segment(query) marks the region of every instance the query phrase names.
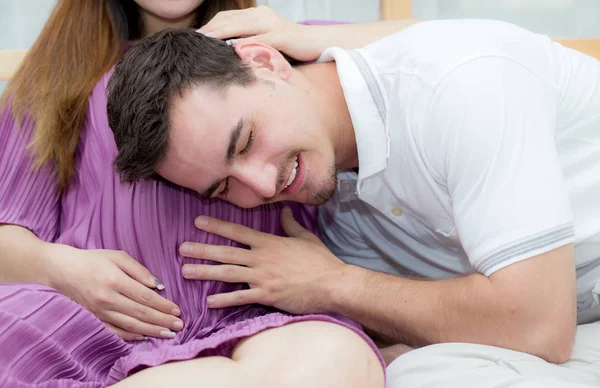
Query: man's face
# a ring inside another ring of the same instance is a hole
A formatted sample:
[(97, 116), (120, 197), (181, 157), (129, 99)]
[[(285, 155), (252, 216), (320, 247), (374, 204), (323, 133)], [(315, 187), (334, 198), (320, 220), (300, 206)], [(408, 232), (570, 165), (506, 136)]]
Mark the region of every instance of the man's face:
[(332, 196), (336, 188), (335, 159), (332, 143), (322, 122), (320, 110), (305, 90), (269, 75), (268, 82), (260, 81), (245, 87), (234, 85), (223, 91), (217, 91), (209, 85), (196, 86), (174, 99), (171, 107), (169, 145), (166, 156), (157, 171), (164, 178), (174, 183), (197, 191), (209, 197), (218, 197), (242, 207), (254, 207), (264, 203), (287, 200), (316, 205), (324, 203)]

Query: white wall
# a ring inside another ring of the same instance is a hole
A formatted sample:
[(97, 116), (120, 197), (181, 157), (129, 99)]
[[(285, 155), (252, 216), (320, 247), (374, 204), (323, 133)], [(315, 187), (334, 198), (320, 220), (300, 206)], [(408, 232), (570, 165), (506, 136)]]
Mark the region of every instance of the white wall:
[(413, 13), (415, 17), (427, 19), (468, 18), (489, 18), (509, 21), (536, 32), (546, 34), (556, 38), (569, 38), (600, 37), (600, 24), (596, 21), (600, 14), (600, 0), (413, 0)]
[[(56, 1), (57, 0), (0, 0), (0, 50), (11, 49), (25, 49), (30, 47), (37, 37), (42, 28)], [(5, 86), (5, 82), (0, 82), (0, 94)]]
[[(490, 18), (510, 21), (537, 32), (544, 33), (556, 38), (565, 37), (600, 37), (600, 23), (595, 22), (600, 13), (600, 0), (413, 0), (413, 12), (416, 17), (426, 19), (465, 18)], [(374, 21), (379, 19), (379, 0), (257, 0), (257, 4), (265, 4), (270, 6), (283, 16), (296, 21), (311, 19), (334, 20), (351, 22)], [(39, 33), (56, 0), (0, 0), (0, 49), (28, 49)], [(0, 92), (4, 86), (0, 81)]]
[(48, 16), (54, 5), (56, 0), (0, 0), (0, 49), (20, 49), (29, 47), (35, 40), (42, 28)]
[(379, 0), (257, 0), (257, 5), (267, 5), (275, 10), (284, 17), (296, 21), (312, 19), (330, 20), (356, 22), (375, 21), (379, 19)]

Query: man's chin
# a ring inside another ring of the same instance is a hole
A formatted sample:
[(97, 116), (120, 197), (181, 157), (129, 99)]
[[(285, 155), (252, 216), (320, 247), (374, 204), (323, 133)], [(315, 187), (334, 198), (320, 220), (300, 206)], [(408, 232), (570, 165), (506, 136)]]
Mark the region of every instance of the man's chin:
[(337, 177), (326, 186), (320, 189), (320, 190), (313, 194), (307, 204), (313, 206), (319, 206), (323, 205), (329, 201), (335, 194), (337, 189)]

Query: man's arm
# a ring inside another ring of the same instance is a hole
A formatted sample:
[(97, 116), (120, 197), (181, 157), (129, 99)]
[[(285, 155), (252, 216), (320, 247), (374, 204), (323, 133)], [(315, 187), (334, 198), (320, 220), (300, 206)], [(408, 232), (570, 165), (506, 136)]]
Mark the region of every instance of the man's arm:
[(414, 280), (372, 271), (341, 262), (317, 237), (300, 226), (289, 211), (282, 214), (282, 224), (289, 238), (276, 236), (256, 231), (244, 226), (200, 216), (195, 224), (202, 230), (240, 242), (252, 249), (185, 242), (180, 251), (186, 257), (210, 260), (224, 265), (200, 264), (183, 266), (183, 274), (187, 279), (250, 283), (250, 289), (209, 296), (207, 303), (210, 308), (222, 308), (254, 303), (264, 304), (297, 314), (335, 312), (344, 315), (392, 340), (418, 346), (442, 342), (469, 342), (498, 346), (533, 354), (555, 363), (564, 362), (570, 355), (576, 328), (576, 295), (573, 244), (568, 244), (534, 257), (520, 261), (497, 271), (488, 277), (478, 274), (443, 280)]
[(360, 284), (349, 281), (342, 290), (354, 300), (339, 299), (340, 305), (335, 308), (379, 331), (416, 345), (452, 341), (472, 342), (499, 346), (532, 353), (554, 362), (566, 361), (570, 353), (576, 325), (576, 282), (573, 241), (573, 216), (554, 140), (560, 91), (547, 80), (547, 76), (527, 67), (528, 60), (521, 58), (525, 64), (509, 59), (495, 56), (473, 60), (452, 71), (436, 87), (422, 126), (415, 134), (423, 146), (423, 154), (447, 190), (450, 197), (456, 233), (476, 274), (447, 280), (423, 281), (406, 279), (354, 269), (352, 278)]
[(352, 266), (347, 270), (348, 276), (336, 277), (330, 281), (328, 300), (333, 311), (347, 316), (371, 329), (404, 343), (418, 346), (443, 342), (467, 342), (485, 344), (531, 353), (552, 362), (559, 363), (566, 361), (570, 354), (576, 329), (576, 293), (573, 244), (569, 244), (532, 258), (514, 264), (496, 272), (489, 277), (479, 274), (473, 274), (458, 278), (442, 280), (413, 280), (376, 272)]

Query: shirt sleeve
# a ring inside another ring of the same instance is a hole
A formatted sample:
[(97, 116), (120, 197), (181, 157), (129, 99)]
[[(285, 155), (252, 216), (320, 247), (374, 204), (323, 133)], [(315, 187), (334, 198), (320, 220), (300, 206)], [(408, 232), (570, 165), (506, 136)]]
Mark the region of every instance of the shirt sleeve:
[(516, 61), (504, 58), (489, 57), (473, 60), (454, 70), (435, 87), (426, 121), (425, 144), (431, 145), (431, 157), (444, 180), (451, 199), (456, 231), (474, 269), (487, 276), (509, 265), (546, 252), (574, 241), (573, 216), (554, 138), (559, 97), (559, 91), (550, 83)]
[(12, 224), (21, 226), (30, 230), (41, 239), (47, 241), (54, 241), (57, 237), (59, 226), (59, 198), (56, 187), (56, 179), (51, 166), (46, 165), (36, 169), (33, 164), (32, 150), (28, 147), (33, 133), (33, 120), (25, 118), (20, 129), (10, 113), (10, 108), (3, 108), (0, 114), (0, 224)]

